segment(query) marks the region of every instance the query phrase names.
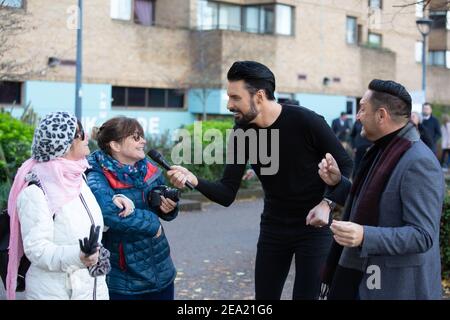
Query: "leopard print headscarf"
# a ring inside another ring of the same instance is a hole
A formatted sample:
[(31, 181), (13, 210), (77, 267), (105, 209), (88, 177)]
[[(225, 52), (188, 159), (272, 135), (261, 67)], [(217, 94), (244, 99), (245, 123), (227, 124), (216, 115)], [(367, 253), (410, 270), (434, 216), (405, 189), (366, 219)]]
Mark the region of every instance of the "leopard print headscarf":
[(36, 128), (34, 134), (32, 146), (32, 157), (39, 162), (46, 162), (63, 156), (69, 149), (74, 139), (77, 126), (77, 118), (73, 115), (67, 112), (52, 112), (54, 113), (47, 114), (40, 122)]

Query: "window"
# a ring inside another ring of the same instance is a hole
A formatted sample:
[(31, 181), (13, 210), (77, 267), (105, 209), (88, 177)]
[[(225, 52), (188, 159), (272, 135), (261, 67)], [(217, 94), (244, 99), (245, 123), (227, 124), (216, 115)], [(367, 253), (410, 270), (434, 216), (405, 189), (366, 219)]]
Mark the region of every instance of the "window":
[(200, 0), (199, 4), (198, 15), (198, 23), (201, 30), (221, 29), (228, 30), (234, 30), (241, 31), (241, 10), (240, 6), (236, 5), (221, 3), (214, 2), (210, 1)]
[(429, 18), (433, 20), (432, 29), (445, 29), (447, 26), (447, 11), (431, 11), (429, 15)]
[(23, 8), (23, 0), (0, 0), (0, 6), (16, 8)]
[(155, 17), (155, 1), (153, 0), (134, 0), (134, 20), (137, 24), (141, 24), (147, 26), (149, 26), (154, 25)]
[(428, 54), (428, 63), (429, 65), (440, 66), (446, 66), (446, 51), (429, 51)]
[(239, 6), (233, 5), (223, 4), (221, 3), (219, 7), (219, 29), (232, 30), (240, 31), (241, 29), (241, 10)]
[(156, 107), (164, 107), (165, 105), (165, 89), (149, 89), (149, 106)]
[(357, 42), (357, 21), (355, 17), (351, 17), (347, 16), (346, 25), (346, 42), (349, 44), (356, 44)]
[(22, 83), (20, 82), (0, 81), (0, 104), (16, 104), (20, 105), (22, 101), (21, 96), (22, 98)]
[(293, 7), (286, 5), (279, 4), (261, 5), (255, 5), (243, 6), (219, 2), (203, 0), (199, 0), (198, 12), (198, 26), (200, 30), (207, 30), (218, 29), (244, 31), (254, 33), (289, 35), (293, 35)]
[(285, 5), (277, 4), (275, 7), (276, 15), (275, 13), (276, 19), (276, 33), (282, 35), (291, 35), (293, 34), (292, 29), (292, 14), (293, 12), (292, 7)]
[(382, 37), (380, 34), (374, 33), (369, 32), (368, 37), (368, 44), (370, 47), (379, 48), (382, 46)]
[(110, 15), (112, 19), (126, 20), (130, 20), (131, 18), (131, 0), (111, 0), (110, 3)]
[(356, 114), (357, 104), (356, 98), (352, 97), (347, 97), (346, 102), (346, 114), (351, 115)]
[(135, 23), (143, 25), (148, 26), (154, 25), (155, 19), (155, 0), (110, 0), (110, 15), (112, 19), (125, 20), (131, 20), (131, 15), (133, 11), (133, 14)]
[(182, 108), (184, 103), (184, 94), (181, 90), (169, 89), (167, 91), (166, 89), (167, 95), (167, 107), (172, 108)]
[(450, 10), (448, 11), (447, 11), (446, 15), (447, 19), (446, 20), (447, 30), (450, 30)]
[(259, 15), (260, 7), (256, 6), (249, 6), (244, 8), (244, 31), (254, 33), (258, 33), (259, 31)]
[(112, 87), (112, 105), (115, 106), (125, 106), (126, 104), (126, 88), (122, 87)]
[(272, 5), (261, 6), (260, 17), (260, 33), (274, 34), (274, 9)]
[(369, 8), (374, 9), (382, 9), (382, 0), (369, 0)]
[(200, 30), (208, 30), (215, 29), (217, 28), (218, 18), (218, 4), (216, 3), (204, 0), (200, 0), (199, 2), (198, 13), (198, 25)]
[(113, 86), (112, 89), (112, 107), (136, 107), (171, 108), (184, 108), (184, 90), (172, 89), (147, 88), (123, 87)]
[(293, 93), (283, 93), (279, 92), (281, 93), (277, 93), (277, 102), (280, 103), (294, 105), (300, 106), (300, 102), (299, 101), (295, 99), (295, 94)]
[(420, 63), (422, 62), (422, 58), (423, 42), (421, 41), (416, 41), (415, 48), (415, 61)]
[(145, 107), (146, 105), (146, 89), (142, 88), (128, 88), (128, 106)]

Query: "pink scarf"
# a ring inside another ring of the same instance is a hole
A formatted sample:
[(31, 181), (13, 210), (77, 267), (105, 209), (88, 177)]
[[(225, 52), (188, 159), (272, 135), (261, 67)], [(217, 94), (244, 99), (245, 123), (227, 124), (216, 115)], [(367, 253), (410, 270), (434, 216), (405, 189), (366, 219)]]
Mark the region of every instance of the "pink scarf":
[(49, 204), (50, 211), (53, 215), (65, 204), (78, 197), (81, 192), (83, 180), (82, 174), (89, 166), (86, 159), (76, 161), (68, 160), (64, 158), (58, 158), (47, 162), (38, 162), (34, 159), (30, 159), (24, 162), (18, 170), (9, 194), (8, 203), (8, 213), (10, 217), (9, 257), (6, 284), (6, 292), (8, 300), (14, 300), (18, 269), (19, 263), (24, 253), (19, 220), (17, 212), (17, 199), (20, 193), (28, 184), (25, 180), (26, 175), (31, 171), (36, 174), (41, 184)]

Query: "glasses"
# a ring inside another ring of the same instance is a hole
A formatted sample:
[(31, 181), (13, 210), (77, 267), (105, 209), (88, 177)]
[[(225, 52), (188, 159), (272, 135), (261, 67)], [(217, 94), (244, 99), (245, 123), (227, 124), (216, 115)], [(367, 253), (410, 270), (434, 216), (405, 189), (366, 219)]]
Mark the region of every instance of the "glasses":
[(78, 120), (77, 119), (78, 128), (75, 134), (75, 138), (73, 139), (79, 139), (83, 141), (85, 140), (85, 132), (80, 121)]
[(75, 137), (75, 139), (79, 139), (83, 141), (85, 140), (85, 133), (83, 129), (80, 129), (80, 130), (76, 132)]
[(141, 138), (145, 140), (145, 139), (144, 135), (139, 132), (135, 132), (131, 135), (136, 142), (140, 141)]

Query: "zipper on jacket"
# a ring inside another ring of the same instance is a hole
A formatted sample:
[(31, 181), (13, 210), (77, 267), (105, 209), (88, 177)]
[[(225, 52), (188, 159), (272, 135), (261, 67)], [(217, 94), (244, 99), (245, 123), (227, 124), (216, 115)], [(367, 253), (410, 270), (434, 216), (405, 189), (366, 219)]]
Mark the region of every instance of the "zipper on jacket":
[[(87, 212), (89, 217), (92, 224), (93, 225), (95, 225), (95, 222), (90, 211), (84, 198), (81, 192), (79, 196), (81, 200), (81, 201)], [(95, 276), (94, 281), (93, 296), (93, 300), (97, 300), (96, 297), (97, 282), (97, 278)]]
[(87, 213), (88, 213), (90, 220), (93, 225), (95, 225), (95, 222), (90, 211), (84, 198), (82, 194), (80, 192), (80, 198), (82, 203), (85, 208)]
[(93, 296), (93, 300), (97, 300), (96, 294), (97, 284), (97, 277), (95, 277), (94, 280), (94, 285)]
[(118, 247), (119, 253), (119, 266), (122, 271), (126, 271), (126, 264), (125, 255), (123, 247), (123, 243), (121, 241), (119, 244), (119, 249)]

